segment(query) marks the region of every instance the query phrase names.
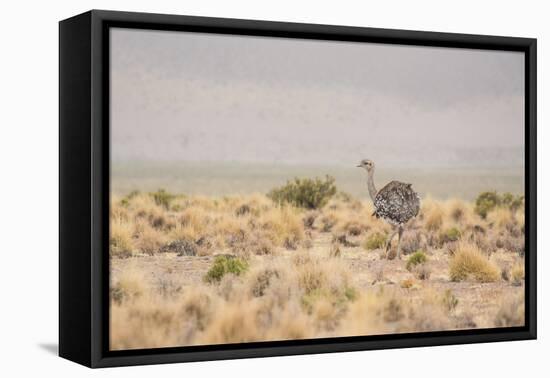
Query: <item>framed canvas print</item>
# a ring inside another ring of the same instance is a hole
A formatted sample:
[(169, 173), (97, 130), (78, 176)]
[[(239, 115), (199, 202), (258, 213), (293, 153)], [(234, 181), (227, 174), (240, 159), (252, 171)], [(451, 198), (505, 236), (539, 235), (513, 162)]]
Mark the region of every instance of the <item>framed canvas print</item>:
[(60, 22), (60, 356), (88, 366), (97, 367), (529, 339), (536, 338), (536, 39), (102, 11), (94, 10)]

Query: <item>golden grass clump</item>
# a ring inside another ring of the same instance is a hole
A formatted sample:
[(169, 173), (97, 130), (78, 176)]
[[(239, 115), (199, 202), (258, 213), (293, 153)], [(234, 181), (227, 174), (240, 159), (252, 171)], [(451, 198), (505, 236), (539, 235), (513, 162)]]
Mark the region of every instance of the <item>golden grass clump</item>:
[(245, 310), (240, 303), (226, 303), (223, 309), (223, 313), (217, 316), (213, 319), (204, 333), (199, 339), (201, 344), (213, 344), (249, 342), (258, 340), (258, 335), (260, 331), (257, 329), (255, 316), (257, 309), (255, 303), (249, 303)]
[(497, 266), (490, 261), (476, 245), (470, 243), (463, 242), (458, 247), (451, 259), (449, 265), (449, 273), (451, 281), (461, 281), (471, 279), (481, 282), (493, 282), (498, 280), (500, 276), (500, 272)]
[(358, 236), (367, 232), (370, 228), (370, 227), (367, 221), (363, 219), (359, 219), (355, 218), (356, 219), (351, 219), (343, 222), (338, 228), (339, 231), (344, 232), (351, 236)]
[(507, 208), (501, 207), (497, 207), (489, 212), (487, 215), (487, 221), (495, 227), (500, 229), (504, 229), (514, 224), (514, 217), (511, 210)]
[(129, 213), (127, 207), (123, 205), (119, 199), (115, 196), (114, 195), (111, 199), (110, 204), (110, 215), (111, 219), (114, 219), (127, 222), (129, 218)]
[(296, 268), (298, 287), (302, 293), (301, 298), (302, 310), (313, 318), (315, 326), (319, 331), (327, 331), (336, 329), (339, 325), (340, 320), (347, 310), (349, 304), (356, 300), (358, 293), (352, 282), (349, 272), (338, 260), (331, 259), (327, 260), (317, 259), (313, 259), (310, 263), (297, 265)]
[(167, 242), (167, 238), (165, 234), (161, 231), (152, 227), (145, 227), (138, 233), (138, 238), (136, 242), (139, 250), (142, 254), (152, 255), (159, 251), (161, 247)]
[(110, 255), (114, 257), (128, 257), (132, 255), (134, 251), (133, 229), (131, 224), (123, 221), (119, 218), (111, 218), (110, 227)]
[(263, 213), (269, 210), (273, 206), (273, 202), (264, 195), (257, 193), (246, 196), (241, 196), (233, 198), (228, 198), (226, 202), (228, 212), (232, 211), (236, 216), (241, 216), (257, 217)]
[(168, 239), (173, 240), (182, 240), (195, 241), (199, 239), (200, 235), (193, 226), (178, 224), (172, 229), (167, 233)]
[(118, 302), (125, 300), (135, 299), (141, 296), (146, 292), (148, 285), (146, 281), (146, 276), (144, 272), (138, 268), (137, 268), (135, 264), (131, 264), (119, 274), (116, 282), (112, 282), (111, 289), (111, 294), (113, 299)]
[(470, 218), (473, 210), (469, 204), (464, 201), (457, 199), (453, 199), (448, 201), (445, 205), (446, 207), (446, 211), (451, 218), (453, 222), (460, 223), (464, 222)]
[(298, 210), (292, 208), (288, 206), (271, 208), (260, 216), (258, 220), (259, 227), (265, 232), (265, 236), (269, 238), (275, 245), (283, 245), (289, 249), (296, 249), (298, 243), (304, 240), (305, 236), (303, 223)]
[(445, 210), (441, 203), (431, 198), (426, 198), (422, 203), (421, 212), (421, 216), (424, 222), (424, 227), (429, 231), (436, 231), (440, 229), (443, 224), (445, 214)]
[(475, 213), (473, 204), (456, 198), (445, 201), (442, 205), (444, 212), (444, 219), (442, 224), (443, 232), (447, 233), (451, 230), (458, 230), (461, 234), (456, 236), (462, 236), (463, 231), (473, 229), (477, 224), (481, 222), (481, 218)]
[(152, 197), (146, 194), (142, 193), (133, 196), (127, 203), (127, 207), (130, 212), (134, 213), (136, 217), (146, 218), (164, 213), (165, 209), (158, 205)]
[(191, 205), (182, 210), (178, 215), (178, 221), (180, 226), (186, 227), (191, 230), (193, 230), (194, 236), (197, 238), (204, 234), (206, 230), (210, 223), (212, 223), (212, 219), (209, 214), (209, 211), (202, 207), (195, 205)]
[(341, 295), (346, 295), (345, 291), (352, 286), (351, 281), (351, 277), (349, 273), (342, 264), (335, 260), (327, 260), (314, 258), (307, 264), (298, 264), (296, 267), (298, 278), (298, 285), (304, 291), (306, 295), (311, 293), (333, 295), (331, 294)]

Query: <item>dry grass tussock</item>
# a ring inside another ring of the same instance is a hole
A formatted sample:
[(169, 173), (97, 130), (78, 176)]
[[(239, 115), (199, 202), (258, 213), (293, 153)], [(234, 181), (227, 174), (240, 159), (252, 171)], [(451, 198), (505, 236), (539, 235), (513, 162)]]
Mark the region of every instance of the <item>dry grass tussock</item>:
[(461, 243), (450, 261), (449, 272), (450, 279), (454, 281), (459, 281), (471, 279), (481, 282), (493, 282), (500, 279), (500, 272), (497, 266), (490, 261), (476, 245), (467, 243)]

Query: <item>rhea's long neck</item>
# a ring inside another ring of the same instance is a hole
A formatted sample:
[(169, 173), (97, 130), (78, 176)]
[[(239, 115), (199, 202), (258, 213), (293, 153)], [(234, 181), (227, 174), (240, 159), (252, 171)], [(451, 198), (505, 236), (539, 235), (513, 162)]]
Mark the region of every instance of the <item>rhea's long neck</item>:
[(367, 172), (368, 175), (367, 182), (369, 194), (373, 202), (374, 202), (377, 192), (376, 188), (375, 188), (373, 176), (374, 172), (374, 169), (371, 170)]

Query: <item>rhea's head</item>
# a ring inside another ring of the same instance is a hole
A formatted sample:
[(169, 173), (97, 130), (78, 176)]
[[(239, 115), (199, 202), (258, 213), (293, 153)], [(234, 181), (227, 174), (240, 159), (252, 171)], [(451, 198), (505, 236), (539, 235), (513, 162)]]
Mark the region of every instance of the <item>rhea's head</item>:
[(368, 172), (372, 172), (373, 171), (375, 166), (373, 161), (372, 161), (368, 159), (364, 159), (356, 166), (358, 167), (366, 169)]

